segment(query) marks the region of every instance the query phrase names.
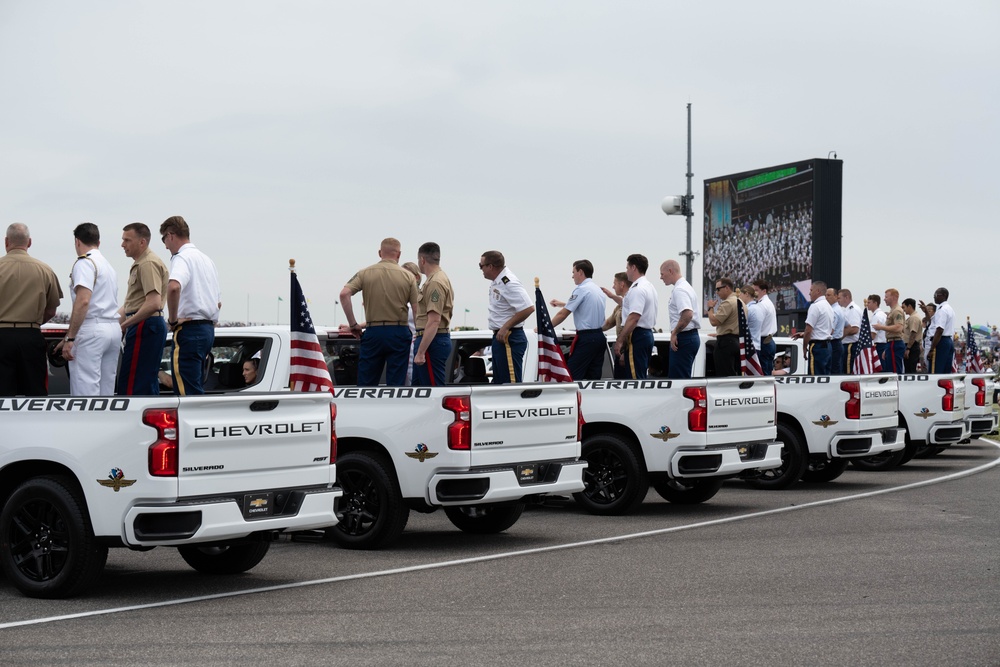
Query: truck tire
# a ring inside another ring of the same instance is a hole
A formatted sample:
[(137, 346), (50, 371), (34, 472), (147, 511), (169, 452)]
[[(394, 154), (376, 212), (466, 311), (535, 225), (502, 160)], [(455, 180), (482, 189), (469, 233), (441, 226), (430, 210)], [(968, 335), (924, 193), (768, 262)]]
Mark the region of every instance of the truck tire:
[(593, 515), (623, 515), (635, 510), (644, 499), (649, 487), (647, 472), (628, 443), (619, 436), (611, 434), (599, 434), (585, 438), (582, 448), (582, 457), (589, 463), (584, 472), (585, 490), (574, 494), (575, 500)]
[(70, 480), (64, 477), (45, 476), (25, 480), (9, 497), (0, 514), (0, 563), (7, 578), (20, 592), (29, 597), (49, 599), (72, 597), (97, 582), (106, 562), (108, 547), (96, 541), (84, 502)]
[(690, 505), (702, 503), (714, 497), (722, 487), (724, 480), (719, 478), (681, 479), (673, 479), (668, 478), (652, 483), (653, 488), (663, 499), (675, 504)]
[(803, 474), (802, 481), (816, 483), (823, 483), (831, 481), (841, 476), (846, 469), (849, 463), (849, 459), (844, 458), (830, 459), (814, 459), (810, 458), (806, 470)]
[(207, 546), (191, 545), (178, 547), (178, 551), (187, 564), (200, 573), (215, 575), (226, 575), (237, 574), (248, 571), (260, 563), (269, 550), (270, 541), (260, 541), (225, 545)]
[(446, 516), (456, 527), (465, 532), (480, 534), (493, 534), (501, 532), (509, 528), (515, 524), (521, 515), (525, 507), (525, 503), (516, 503), (512, 504), (491, 504), (464, 506), (450, 506), (444, 508)]
[(861, 470), (872, 471), (890, 470), (898, 466), (906, 453), (906, 449), (894, 452), (887, 452), (869, 457), (853, 458), (850, 459), (852, 466)]
[(777, 440), (783, 443), (781, 456), (782, 462), (778, 468), (755, 471), (748, 476), (744, 478), (750, 486), (761, 489), (772, 490), (779, 490), (788, 488), (802, 477), (808, 464), (808, 451), (795, 430), (783, 423), (778, 423), (777, 428)]
[(327, 530), (327, 535), (341, 547), (362, 550), (378, 549), (388, 545), (397, 539), (407, 524), (409, 513), (396, 484), (391, 465), (383, 456), (361, 451), (345, 453), (337, 459), (337, 480), (344, 493), (337, 506), (338, 524)]

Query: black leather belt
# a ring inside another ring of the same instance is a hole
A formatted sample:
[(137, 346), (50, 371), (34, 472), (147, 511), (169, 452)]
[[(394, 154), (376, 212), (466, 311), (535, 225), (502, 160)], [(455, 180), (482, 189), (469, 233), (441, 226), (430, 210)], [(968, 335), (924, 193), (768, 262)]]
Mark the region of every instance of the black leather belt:
[(593, 329), (578, 330), (576, 333), (579, 335), (580, 334), (603, 333), (603, 329), (597, 328)]

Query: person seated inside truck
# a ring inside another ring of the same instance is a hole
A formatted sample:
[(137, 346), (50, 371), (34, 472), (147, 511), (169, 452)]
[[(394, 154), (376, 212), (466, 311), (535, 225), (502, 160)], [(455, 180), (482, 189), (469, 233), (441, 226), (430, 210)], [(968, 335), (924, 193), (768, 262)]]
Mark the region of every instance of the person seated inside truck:
[(255, 356), (252, 358), (248, 359), (243, 362), (242, 375), (246, 386), (250, 386), (257, 382), (258, 378), (258, 371), (260, 360), (260, 356)]
[(779, 353), (775, 355), (774, 362), (774, 366), (772, 372), (773, 376), (789, 375), (789, 371), (786, 366), (787, 362), (787, 356), (783, 353)]

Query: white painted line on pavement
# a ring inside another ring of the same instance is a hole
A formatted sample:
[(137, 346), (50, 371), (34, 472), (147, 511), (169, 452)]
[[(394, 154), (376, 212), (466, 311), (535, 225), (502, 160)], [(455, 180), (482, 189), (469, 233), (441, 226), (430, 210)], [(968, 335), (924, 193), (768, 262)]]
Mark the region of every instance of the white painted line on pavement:
[[(991, 462), (968, 470), (901, 486), (862, 493), (707, 521), (622, 535), (483, 556), (438, 562), (392, 569), (269, 586), (237, 591), (176, 599), (150, 603), (10, 622), (0, 624), (0, 630), (18, 627), (170, 606), (326, 584), (380, 577), (544, 553), (635, 539), (719, 525), (821, 506), (829, 505), (903, 491), (957, 479), (979, 473), (1000, 465), (1000, 457)], [(983, 439), (999, 449), (1000, 443)]]

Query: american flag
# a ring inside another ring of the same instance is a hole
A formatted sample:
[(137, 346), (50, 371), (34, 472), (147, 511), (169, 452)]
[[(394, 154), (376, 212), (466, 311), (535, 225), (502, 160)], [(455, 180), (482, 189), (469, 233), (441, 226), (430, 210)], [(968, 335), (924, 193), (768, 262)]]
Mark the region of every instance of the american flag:
[(971, 321), (967, 321), (966, 334), (967, 334), (966, 349), (966, 373), (980, 373), (984, 372), (983, 367), (975, 337), (972, 330)]
[(309, 313), (306, 300), (302, 292), (296, 273), (292, 270), (291, 275), (290, 323), (291, 335), (291, 345), (289, 385), (293, 391), (333, 391), (333, 383)]
[(882, 372), (882, 366), (872, 339), (869, 318), (867, 309), (862, 309), (863, 317), (859, 331), (859, 336), (855, 346), (857, 353), (854, 360), (852, 369), (854, 375), (864, 375)]
[(761, 376), (764, 374), (758, 356), (749, 328), (744, 304), (740, 303), (738, 310), (738, 319), (740, 334), (739, 344), (741, 369), (743, 375), (755, 376)]
[(540, 288), (536, 287), (536, 313), (538, 337), (538, 380), (546, 382), (569, 382), (573, 381), (560, 346), (543, 297)]

